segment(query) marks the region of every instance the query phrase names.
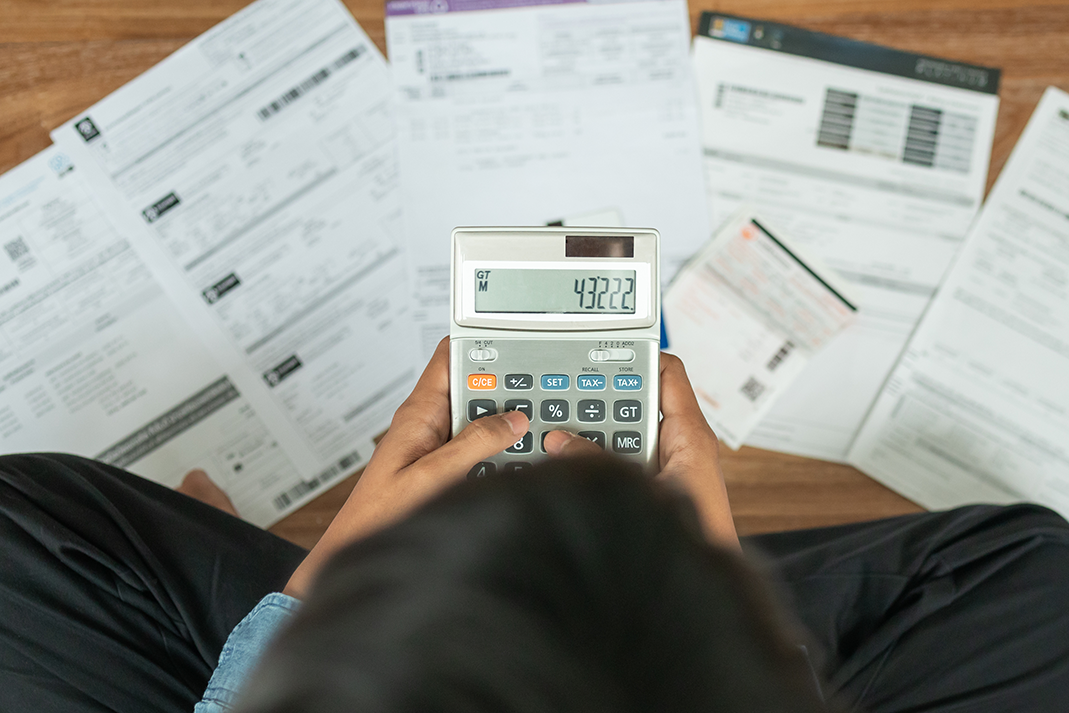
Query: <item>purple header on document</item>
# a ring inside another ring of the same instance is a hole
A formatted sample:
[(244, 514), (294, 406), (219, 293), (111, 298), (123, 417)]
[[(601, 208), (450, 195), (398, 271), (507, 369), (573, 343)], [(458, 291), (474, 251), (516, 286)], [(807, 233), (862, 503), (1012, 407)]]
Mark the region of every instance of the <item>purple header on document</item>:
[[(569, 4), (587, 4), (592, 0), (390, 0), (386, 5), (386, 16), (429, 14), (514, 8), (522, 7)], [(603, 4), (606, 0), (602, 0), (599, 4)]]

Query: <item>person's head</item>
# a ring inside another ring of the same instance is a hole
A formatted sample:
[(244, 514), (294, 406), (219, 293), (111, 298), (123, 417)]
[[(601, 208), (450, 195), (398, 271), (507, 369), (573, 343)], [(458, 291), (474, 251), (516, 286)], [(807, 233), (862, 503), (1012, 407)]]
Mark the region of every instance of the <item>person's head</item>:
[(583, 713), (642, 711), (725, 713), (732, 711), (808, 711), (821, 709), (798, 650), (783, 634), (780, 619), (764, 587), (736, 554), (705, 545), (684, 504), (617, 460), (599, 459), (551, 461), (524, 475), (459, 484), (403, 521), (344, 550), (324, 569), (294, 621), (269, 650), (245, 690), (241, 711), (376, 711)]

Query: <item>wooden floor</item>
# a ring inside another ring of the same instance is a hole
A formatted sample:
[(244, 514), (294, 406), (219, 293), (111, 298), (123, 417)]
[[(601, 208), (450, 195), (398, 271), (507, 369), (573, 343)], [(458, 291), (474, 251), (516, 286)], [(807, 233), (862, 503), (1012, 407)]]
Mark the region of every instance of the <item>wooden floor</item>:
[[(137, 76), (196, 36), (249, 3), (243, 0), (0, 0), (0, 173), (49, 146), (49, 131)], [(1045, 87), (1052, 84), (1069, 91), (1069, 0), (897, 0), (690, 0), (693, 27), (703, 9), (765, 18), (917, 52), (1002, 68), (1001, 102), (989, 176), (989, 186), (998, 174)], [(749, 533), (854, 521), (920, 510), (914, 505), (849, 467), (746, 448), (735, 454), (724, 448), (723, 463), (739, 531)], [(306, 546), (314, 543), (354, 484), (351, 478), (271, 529)], [(384, 53), (383, 0), (346, 0), (345, 4)]]

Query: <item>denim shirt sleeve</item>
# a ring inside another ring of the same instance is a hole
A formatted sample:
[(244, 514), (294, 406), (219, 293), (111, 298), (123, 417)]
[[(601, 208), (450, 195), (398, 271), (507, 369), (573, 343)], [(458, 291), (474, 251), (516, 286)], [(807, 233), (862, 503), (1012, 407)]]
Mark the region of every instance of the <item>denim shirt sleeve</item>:
[(199, 703), (194, 707), (194, 713), (224, 713), (232, 709), (243, 684), (259, 660), (260, 656), (275, 635), (291, 617), (301, 603), (297, 600), (281, 593), (273, 593), (267, 595), (231, 632), (220, 654), (218, 664)]

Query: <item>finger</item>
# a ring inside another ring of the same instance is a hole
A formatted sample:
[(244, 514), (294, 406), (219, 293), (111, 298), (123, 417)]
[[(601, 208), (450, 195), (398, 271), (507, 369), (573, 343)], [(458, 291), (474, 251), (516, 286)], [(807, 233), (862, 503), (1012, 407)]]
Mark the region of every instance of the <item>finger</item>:
[(394, 471), (402, 469), (448, 441), (450, 432), (449, 378), (449, 337), (441, 340), (412, 392), (395, 413), (389, 429), (376, 449), (373, 458), (382, 465)]
[(423, 457), (411, 467), (417, 468), (431, 477), (447, 481), (462, 478), (477, 463), (499, 453), (514, 444), (528, 432), (529, 422), (525, 415), (518, 411), (510, 411), (498, 415), (481, 418), (471, 423), (448, 443)]
[(660, 428), (659, 449), (660, 466), (663, 470), (673, 457), (687, 461), (692, 459), (703, 460), (717, 457), (719, 442), (702, 412), (682, 362), (677, 356), (662, 352), (660, 365), (661, 407), (662, 419)]
[(543, 443), (546, 453), (554, 457), (578, 457), (586, 455), (592, 455), (603, 453), (603, 449), (595, 443), (583, 437), (564, 430), (555, 430), (547, 434)]

